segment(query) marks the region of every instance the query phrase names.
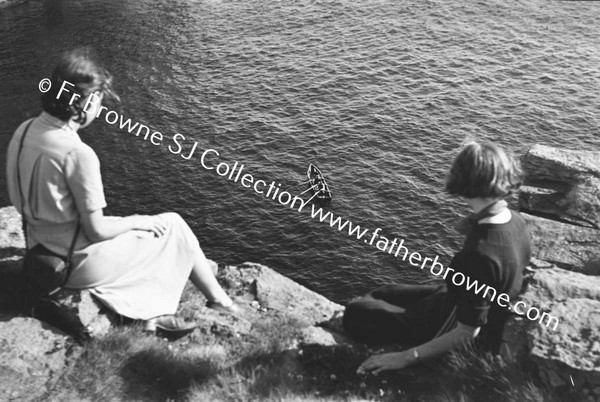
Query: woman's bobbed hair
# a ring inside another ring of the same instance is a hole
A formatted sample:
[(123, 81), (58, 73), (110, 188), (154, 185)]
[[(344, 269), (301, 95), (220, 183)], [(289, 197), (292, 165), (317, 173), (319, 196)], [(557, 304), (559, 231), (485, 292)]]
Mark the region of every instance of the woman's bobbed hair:
[[(119, 100), (112, 88), (112, 75), (95, 61), (89, 48), (79, 48), (63, 54), (52, 74), (50, 90), (41, 96), (42, 107), (45, 111), (61, 120), (66, 121), (73, 117), (76, 122), (83, 124), (86, 120), (86, 114), (83, 110), (82, 100), (90, 94), (98, 91), (103, 94), (105, 98)], [(67, 84), (61, 94), (57, 100), (57, 96), (65, 80), (73, 86)], [(71, 102), (74, 93), (80, 97)]]
[(468, 198), (499, 198), (504, 197), (518, 190), (523, 181), (523, 174), (518, 162), (512, 155), (508, 154), (496, 145), (488, 142), (484, 143), (470, 142), (465, 144), (453, 161), (446, 182), (446, 191), (451, 194)]

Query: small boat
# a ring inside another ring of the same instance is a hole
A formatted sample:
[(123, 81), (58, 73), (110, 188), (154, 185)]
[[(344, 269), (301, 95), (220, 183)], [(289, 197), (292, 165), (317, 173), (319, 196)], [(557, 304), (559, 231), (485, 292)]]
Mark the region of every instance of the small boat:
[(330, 189), (321, 172), (315, 165), (311, 163), (308, 167), (307, 174), (309, 184), (318, 201), (327, 202), (331, 201), (332, 197)]

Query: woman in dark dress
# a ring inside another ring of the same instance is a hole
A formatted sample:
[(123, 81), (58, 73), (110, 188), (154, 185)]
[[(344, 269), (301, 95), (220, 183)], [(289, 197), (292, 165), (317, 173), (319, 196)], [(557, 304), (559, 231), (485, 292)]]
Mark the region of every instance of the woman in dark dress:
[[(502, 330), (509, 313), (506, 308), (499, 305), (500, 299), (493, 301), (492, 292), (486, 292), (486, 296), (467, 289), (465, 285), (458, 286), (450, 279), (454, 276), (444, 274), (445, 285), (388, 285), (381, 287), (350, 303), (346, 309), (343, 322), (345, 330), (356, 339), (368, 344), (400, 343), (418, 345), (410, 350), (373, 356), (362, 363), (358, 370), (376, 373), (388, 370), (402, 369), (421, 360), (438, 356), (474, 339), (485, 349), (498, 353)], [(446, 189), (449, 194), (463, 197), (474, 213), (456, 225), (457, 230), (466, 235), (463, 247), (453, 258), (448, 269), (494, 289), (499, 296), (503, 292), (512, 299), (518, 295), (522, 285), (522, 273), (530, 258), (530, 241), (525, 222), (518, 213), (509, 209), (503, 198), (517, 189), (521, 183), (522, 174), (517, 162), (495, 144), (471, 142), (465, 145), (456, 157), (447, 178)]]

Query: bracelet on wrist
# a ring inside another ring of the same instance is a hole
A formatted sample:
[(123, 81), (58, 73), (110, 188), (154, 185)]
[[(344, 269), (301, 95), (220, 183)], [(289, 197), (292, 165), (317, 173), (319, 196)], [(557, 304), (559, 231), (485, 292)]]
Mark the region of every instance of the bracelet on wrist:
[(421, 361), (419, 353), (416, 347), (414, 347), (413, 350), (413, 356), (416, 362), (420, 362)]

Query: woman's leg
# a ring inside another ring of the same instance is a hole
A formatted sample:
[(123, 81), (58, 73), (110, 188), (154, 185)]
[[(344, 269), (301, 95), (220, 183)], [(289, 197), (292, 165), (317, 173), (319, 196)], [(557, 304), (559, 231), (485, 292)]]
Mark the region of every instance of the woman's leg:
[(410, 325), (404, 315), (404, 309), (381, 300), (367, 296), (350, 303), (346, 306), (343, 318), (343, 322), (344, 330), (358, 341), (369, 344), (381, 344), (406, 341), (410, 339)]
[(229, 306), (233, 304), (231, 298), (227, 295), (218, 282), (202, 250), (198, 249), (190, 276), (192, 282), (205, 296), (210, 302), (216, 302), (225, 306)]
[(440, 289), (440, 285), (417, 285), (395, 284), (390, 285), (385, 285), (375, 289), (366, 295), (375, 299), (379, 299), (396, 306), (407, 307), (420, 301), (434, 293)]
[(406, 314), (406, 308), (426, 300), (440, 289), (440, 285), (403, 285), (388, 285), (382, 286), (368, 293), (363, 297), (354, 300), (347, 305), (344, 315), (343, 322), (345, 331), (361, 342), (369, 344), (380, 344), (400, 342), (413, 342), (422, 339), (427, 332), (428, 328), (423, 328), (411, 317)]

